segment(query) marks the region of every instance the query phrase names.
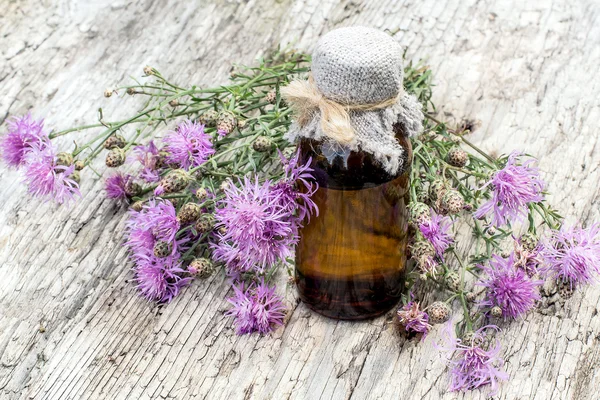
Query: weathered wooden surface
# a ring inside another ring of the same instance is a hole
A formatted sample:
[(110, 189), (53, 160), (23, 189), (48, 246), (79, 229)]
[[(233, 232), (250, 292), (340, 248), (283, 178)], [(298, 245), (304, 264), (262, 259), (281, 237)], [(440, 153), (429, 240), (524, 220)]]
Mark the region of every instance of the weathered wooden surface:
[[(408, 48), (408, 58), (427, 58), (436, 75), (435, 100), (449, 119), (476, 118), (483, 124), (473, 139), (485, 148), (504, 152), (519, 148), (538, 155), (556, 205), (573, 219), (600, 220), (598, 182), (600, 178), (599, 118), (600, 10), (595, 0), (565, 1), (487, 1), (475, 0), (379, 1), (287, 0), (211, 1), (3, 0), (0, 9), (0, 122), (9, 114), (22, 114), (32, 107), (34, 115), (46, 117), (49, 127), (62, 128), (95, 119), (95, 110), (102, 105), (107, 115), (119, 115), (134, 108), (135, 100), (103, 99), (102, 90), (133, 75), (140, 76), (143, 65), (153, 65), (178, 82), (216, 83), (224, 80), (232, 62), (248, 63), (277, 44), (290, 42), (308, 50), (321, 34), (339, 25), (362, 24), (398, 31), (396, 38)], [(362, 323), (335, 322), (310, 313), (302, 304), (296, 305), (294, 290), (286, 289), (292, 312), (286, 327), (267, 337), (234, 335), (230, 320), (223, 316), (229, 284), (221, 277), (195, 283), (170, 305), (160, 309), (136, 297), (124, 249), (120, 245), (125, 210), (102, 198), (101, 183), (88, 174), (83, 184), (84, 198), (69, 210), (29, 199), (17, 173), (0, 166), (0, 399), (53, 399), (224, 398), (389, 399), (485, 398), (485, 391), (466, 394), (447, 394), (447, 369), (432, 344), (441, 337), (439, 327), (422, 343), (404, 340), (393, 323), (393, 315)], [(498, 399), (599, 399), (600, 378), (600, 289), (587, 288), (565, 303), (546, 304), (521, 322), (503, 326), (502, 340), (510, 381), (502, 386)]]

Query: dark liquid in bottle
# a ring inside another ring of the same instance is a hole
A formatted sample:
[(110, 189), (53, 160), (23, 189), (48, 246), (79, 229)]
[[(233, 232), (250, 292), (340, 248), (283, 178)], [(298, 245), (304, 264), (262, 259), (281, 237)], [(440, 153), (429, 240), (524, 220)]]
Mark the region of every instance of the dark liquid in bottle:
[(314, 216), (302, 230), (296, 252), (296, 268), (298, 288), (301, 299), (312, 309), (326, 316), (341, 319), (362, 319), (374, 317), (387, 311), (398, 302), (403, 289), (407, 240), (407, 197), (409, 185), (408, 172), (403, 172), (400, 176), (392, 177), (374, 163), (368, 154), (353, 152), (333, 158), (323, 155), (329, 153), (319, 142), (304, 140), (301, 144), (301, 154), (305, 160), (313, 156), (314, 175), (320, 187), (312, 198), (319, 208), (319, 216)]

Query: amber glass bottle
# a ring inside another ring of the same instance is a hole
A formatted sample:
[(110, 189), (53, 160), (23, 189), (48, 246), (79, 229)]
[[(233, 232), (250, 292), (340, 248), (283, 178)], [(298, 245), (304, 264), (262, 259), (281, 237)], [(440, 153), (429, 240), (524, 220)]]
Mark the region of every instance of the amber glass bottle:
[(300, 239), (296, 252), (296, 274), (300, 298), (313, 310), (326, 316), (339, 319), (364, 319), (374, 317), (386, 312), (398, 302), (404, 286), (408, 224), (407, 211), (409, 184), (409, 170), (412, 154), (409, 142), (397, 126), (397, 138), (407, 152), (403, 170), (394, 177), (384, 171), (370, 155), (360, 151), (333, 155), (326, 143), (304, 138), (300, 142), (301, 160), (305, 163), (312, 157), (313, 176), (320, 186), (312, 198), (319, 208), (319, 215), (313, 217), (300, 233)]

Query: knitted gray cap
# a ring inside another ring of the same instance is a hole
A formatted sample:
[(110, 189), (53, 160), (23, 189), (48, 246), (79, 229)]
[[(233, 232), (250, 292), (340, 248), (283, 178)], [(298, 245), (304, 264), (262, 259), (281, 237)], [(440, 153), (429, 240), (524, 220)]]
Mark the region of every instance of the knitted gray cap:
[[(374, 110), (349, 110), (350, 122), (356, 133), (355, 139), (350, 144), (337, 146), (340, 154), (361, 150), (372, 154), (382, 165), (387, 172), (394, 174), (401, 170), (406, 156), (405, 151), (396, 140), (393, 130), (393, 124), (401, 123), (408, 137), (418, 133), (422, 130), (423, 115), (420, 104), (416, 98), (403, 92), (403, 83), (402, 48), (390, 35), (375, 29), (364, 27), (347, 27), (334, 30), (325, 35), (318, 41), (312, 57), (312, 74), (316, 87), (323, 96), (338, 103), (349, 106), (375, 104), (397, 97), (398, 101), (390, 106)], [(326, 141), (328, 136), (321, 130), (320, 111), (315, 111), (307, 123), (302, 126), (296, 123), (292, 124), (286, 138), (293, 142), (302, 137)]]

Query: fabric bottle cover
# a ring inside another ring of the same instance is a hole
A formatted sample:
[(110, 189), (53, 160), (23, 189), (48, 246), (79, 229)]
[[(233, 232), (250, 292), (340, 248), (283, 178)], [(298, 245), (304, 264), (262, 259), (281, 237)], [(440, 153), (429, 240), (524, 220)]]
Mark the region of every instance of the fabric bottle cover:
[[(301, 138), (310, 138), (322, 141), (327, 144), (332, 156), (360, 150), (371, 154), (389, 174), (396, 174), (403, 169), (405, 151), (395, 138), (393, 124), (400, 123), (408, 137), (422, 132), (423, 115), (420, 104), (415, 96), (404, 93), (403, 82), (402, 48), (390, 35), (375, 29), (364, 27), (347, 27), (334, 30), (323, 36), (318, 42), (312, 56), (312, 74), (310, 83), (304, 82), (305, 86), (311, 86), (314, 92), (310, 101), (316, 105), (312, 108), (304, 106), (304, 116), (295, 120), (285, 137), (293, 143)], [(350, 135), (342, 141), (334, 138), (323, 119), (323, 113), (327, 111), (327, 106), (323, 107), (323, 102), (343, 110), (343, 114), (349, 118)], [(294, 98), (289, 98), (290, 105), (294, 108)], [(286, 97), (286, 91), (281, 93)]]

